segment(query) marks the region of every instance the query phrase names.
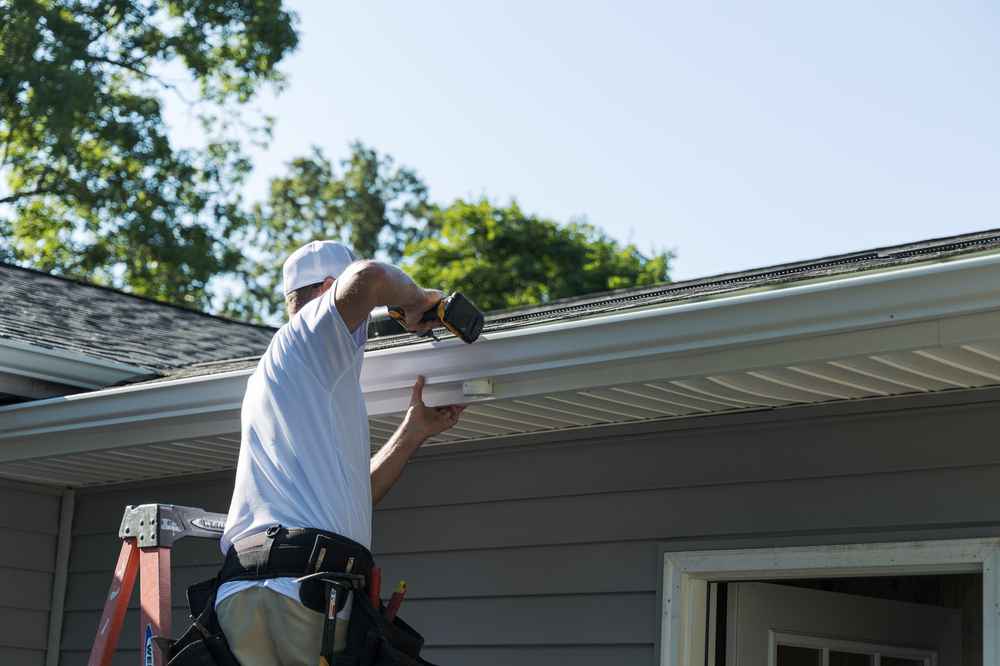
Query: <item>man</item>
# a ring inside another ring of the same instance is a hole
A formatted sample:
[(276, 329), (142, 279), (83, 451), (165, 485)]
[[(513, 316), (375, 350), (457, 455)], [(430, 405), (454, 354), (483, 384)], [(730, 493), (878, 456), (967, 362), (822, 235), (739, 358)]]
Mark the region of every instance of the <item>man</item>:
[(398, 479), (408, 458), (426, 439), (455, 425), (463, 408), (458, 406), (428, 408), (422, 401), (423, 377), (417, 377), (404, 421), (374, 458), (370, 454), (367, 414), (359, 381), (370, 311), (381, 304), (402, 306), (409, 331), (424, 331), (434, 324), (420, 322), (421, 315), (442, 299), (442, 292), (419, 288), (404, 272), (388, 264), (356, 260), (346, 246), (330, 241), (314, 241), (294, 252), (283, 265), (283, 285), (290, 320), (276, 333), (249, 380), (241, 411), (241, 444), (233, 497), (220, 547), (228, 554), (221, 579), (242, 578), (223, 583), (216, 594), (216, 614), (232, 651), (243, 666), (271, 664), (316, 666), (320, 650), (324, 615), (303, 604), (307, 594), (294, 579), (312, 571), (353, 568), (354, 573), (370, 573), (372, 508)]

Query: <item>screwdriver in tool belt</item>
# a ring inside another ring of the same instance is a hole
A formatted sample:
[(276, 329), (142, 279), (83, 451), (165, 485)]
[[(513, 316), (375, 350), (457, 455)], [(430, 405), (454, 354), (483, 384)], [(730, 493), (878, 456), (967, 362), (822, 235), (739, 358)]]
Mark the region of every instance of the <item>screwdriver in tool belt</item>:
[(392, 595), (388, 603), (385, 615), (387, 621), (391, 623), (396, 616), (406, 594), (406, 585), (405, 581), (400, 581)]
[(369, 585), (369, 599), (373, 607), (377, 610), (380, 605), (381, 568), (372, 566), (371, 571)]

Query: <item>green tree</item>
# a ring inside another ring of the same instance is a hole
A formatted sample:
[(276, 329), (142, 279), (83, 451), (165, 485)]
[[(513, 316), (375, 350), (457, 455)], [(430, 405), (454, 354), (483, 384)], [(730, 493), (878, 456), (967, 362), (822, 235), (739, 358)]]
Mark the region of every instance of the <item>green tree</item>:
[(474, 203), (460, 200), (437, 212), (434, 223), (441, 233), (412, 242), (406, 249), (406, 267), (420, 284), (446, 290), (461, 290), (482, 308), (489, 310), (549, 302), (555, 299), (620, 288), (654, 284), (667, 280), (672, 252), (659, 252), (647, 258), (632, 245), (622, 245), (592, 225), (577, 222), (564, 225), (524, 213), (516, 203), (501, 208), (482, 198)]
[[(141, 294), (200, 307), (208, 305), (207, 285), (211, 277), (236, 269), (241, 255), (225, 240), (245, 222), (240, 196), (241, 185), (250, 168), (241, 139), (252, 129), (265, 139), (269, 128), (265, 118), (248, 119), (241, 111), (264, 83), (280, 84), (279, 61), (296, 46), (295, 19), (278, 0), (0, 0), (0, 255), (45, 270), (126, 288)], [(162, 113), (164, 94), (191, 95), (196, 98), (187, 101), (205, 129), (206, 145), (196, 150), (172, 147)], [(177, 72), (191, 85), (172, 83)]]
[(244, 291), (230, 294), (224, 310), (232, 316), (260, 320), (277, 320), (284, 309), (281, 293), (281, 266), (284, 259), (298, 247), (314, 239), (338, 239), (351, 246), (359, 257), (399, 260), (407, 243), (432, 233), (427, 188), (413, 170), (397, 166), (393, 159), (359, 142), (350, 145), (350, 153), (337, 167), (315, 146), (310, 155), (291, 160), (286, 175), (271, 179), (267, 200), (253, 207), (251, 224), (238, 241), (246, 250), (242, 271)]

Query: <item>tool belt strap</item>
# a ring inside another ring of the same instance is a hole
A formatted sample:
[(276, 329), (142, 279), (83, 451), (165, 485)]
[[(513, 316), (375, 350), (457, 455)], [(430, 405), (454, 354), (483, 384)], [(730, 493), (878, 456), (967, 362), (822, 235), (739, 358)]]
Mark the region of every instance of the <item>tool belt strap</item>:
[(373, 564), (373, 558), (369, 550), (355, 541), (335, 533), (315, 529), (274, 526), (267, 530), (238, 540), (230, 547), (217, 580), (219, 584), (233, 580), (254, 580), (279, 577), (299, 577), (323, 571), (346, 571), (349, 561), (353, 559), (352, 573), (364, 575), (368, 581)]

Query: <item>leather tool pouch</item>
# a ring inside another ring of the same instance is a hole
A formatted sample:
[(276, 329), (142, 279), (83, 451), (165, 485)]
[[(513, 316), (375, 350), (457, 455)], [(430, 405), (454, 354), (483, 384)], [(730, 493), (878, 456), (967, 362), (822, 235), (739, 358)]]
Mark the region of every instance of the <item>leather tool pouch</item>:
[(188, 599), (193, 623), (181, 637), (175, 640), (159, 637), (154, 640), (166, 656), (167, 666), (240, 666), (232, 653), (219, 625), (215, 612), (215, 599), (219, 584), (218, 578), (214, 578), (194, 585), (188, 588)]
[(366, 594), (361, 594), (356, 598), (349, 628), (347, 654), (357, 657), (359, 666), (434, 666), (419, 656), (423, 643), (423, 637), (409, 625), (397, 616), (391, 623), (385, 619), (381, 608), (377, 609), (372, 605)]

